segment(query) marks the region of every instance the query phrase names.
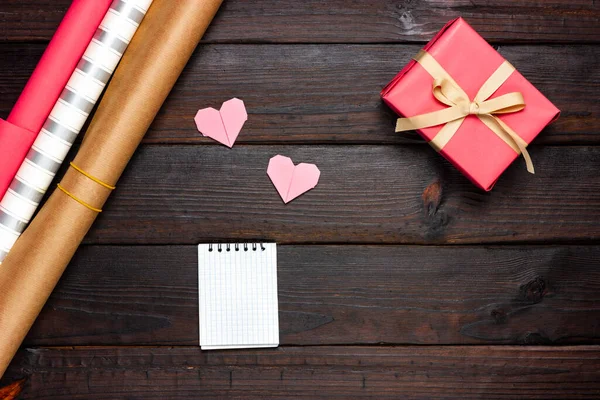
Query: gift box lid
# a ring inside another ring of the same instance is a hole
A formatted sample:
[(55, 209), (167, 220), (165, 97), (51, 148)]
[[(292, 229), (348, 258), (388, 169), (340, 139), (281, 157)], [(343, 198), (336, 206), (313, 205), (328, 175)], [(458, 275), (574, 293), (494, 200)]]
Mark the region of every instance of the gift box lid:
[[(446, 24), (424, 48), (449, 74), (467, 94), (472, 100), (481, 87), (505, 60), (496, 50), (492, 47), (462, 18), (458, 18)], [(490, 190), (502, 173), (519, 155), (474, 115), (468, 115), (457, 132), (440, 152), (447, 159), (476, 185), (485, 190)], [(443, 109), (448, 107), (437, 100), (432, 93), (433, 78), (417, 61), (411, 60), (389, 84), (381, 92), (382, 99), (399, 115), (410, 117)], [(497, 116), (509, 126), (528, 144), (535, 138), (544, 127), (558, 117), (559, 111), (549, 100), (516, 70), (489, 99), (513, 92), (519, 92), (523, 95), (526, 105), (524, 110)], [(425, 140), (431, 141), (444, 125), (439, 125), (417, 130)]]

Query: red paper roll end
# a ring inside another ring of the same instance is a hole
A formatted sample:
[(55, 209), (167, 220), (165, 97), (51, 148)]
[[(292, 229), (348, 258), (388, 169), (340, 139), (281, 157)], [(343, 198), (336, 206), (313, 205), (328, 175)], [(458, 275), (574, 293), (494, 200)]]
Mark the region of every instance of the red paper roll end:
[(0, 118), (0, 199), (2, 199), (36, 138), (37, 134), (28, 130), (12, 124)]

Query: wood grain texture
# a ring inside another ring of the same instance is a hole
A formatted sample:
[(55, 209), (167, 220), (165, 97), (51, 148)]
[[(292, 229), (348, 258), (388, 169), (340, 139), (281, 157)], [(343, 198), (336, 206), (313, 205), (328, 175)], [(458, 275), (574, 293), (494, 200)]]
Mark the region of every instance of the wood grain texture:
[[(536, 147), (531, 150), (537, 174), (528, 174), (522, 160), (518, 160), (501, 178), (492, 192), (486, 193), (478, 189), (428, 146), (237, 146), (232, 150), (222, 146), (141, 146), (85, 241), (91, 244), (195, 244), (208, 240), (271, 240), (280, 243), (400, 243), (414, 244), (529, 242), (548, 243), (552, 242), (597, 241), (600, 237), (600, 177), (600, 147)], [(320, 184), (314, 189), (285, 206), (265, 173), (269, 159), (278, 154), (289, 156), (296, 162), (315, 162), (321, 170)]]
[(293, 347), (289, 348), (200, 352), (199, 348), (83, 348), (27, 349), (21, 352), (18, 363), (10, 372), (14, 376), (30, 376), (21, 399), (92, 400), (121, 398), (134, 399), (226, 398), (231, 399), (353, 399), (358, 398), (389, 399), (393, 398), (428, 399), (507, 399), (597, 399), (600, 395), (600, 348), (596, 346), (550, 348), (546, 347), (479, 346), (465, 347), (324, 347)]
[[(379, 92), (418, 51), (418, 45), (206, 45), (198, 49), (156, 119), (146, 138), (147, 143), (178, 143), (215, 144), (212, 140), (205, 138), (197, 131), (193, 119), (198, 109), (210, 106), (219, 108), (222, 102), (232, 97), (244, 99), (248, 109), (249, 118), (237, 143), (379, 143), (424, 143), (414, 135), (409, 139), (404, 135), (394, 133), (396, 115), (380, 100)], [(533, 144), (600, 144), (600, 108), (597, 101), (597, 86), (600, 81), (600, 46), (524, 46), (500, 46), (500, 51), (509, 61), (563, 111), (560, 119), (542, 132)], [(7, 116), (45, 47), (40, 44), (0, 44), (3, 57), (0, 62), (0, 116)]]
[[(161, 111), (103, 213), (72, 262), (29, 335), (23, 348), (0, 385), (0, 397), (27, 399), (164, 399), (187, 398), (278, 399), (373, 398), (600, 399), (600, 183), (600, 110), (597, 93), (600, 80), (600, 8), (597, 0), (448, 0), (227, 0)], [(393, 134), (395, 115), (379, 100), (379, 91), (449, 19), (462, 15), (562, 111), (562, 117), (539, 136), (531, 150), (538, 174), (529, 176), (520, 160), (503, 175), (493, 193), (482, 193), (416, 136)], [(279, 241), (280, 349), (201, 352), (198, 348), (197, 242), (258, 239)], [(7, 116), (71, 0), (1, 0), (0, 13), (0, 117)], [(192, 120), (197, 110), (236, 96), (246, 101), (250, 117), (233, 151), (200, 136)], [(322, 170), (321, 183), (310, 193), (284, 206), (265, 174), (269, 158), (277, 153), (291, 156), (295, 162), (316, 162)]]
[[(280, 342), (284, 345), (397, 344), (600, 344), (600, 270), (591, 266), (600, 265), (600, 246), (440, 247), (403, 246), (278, 246), (278, 273), (280, 324)], [(26, 345), (193, 345), (198, 343), (197, 246), (84, 246), (77, 254), (26, 340)]]
[[(533, 1), (515, 0), (375, 0), (368, 1), (321, 0), (227, 0), (222, 7), (205, 38), (206, 42), (263, 42), (274, 43), (297, 42), (318, 42), (357, 43), (427, 41), (450, 19), (463, 15), (486, 39), (494, 41), (598, 42), (600, 38), (600, 10), (597, 2), (590, 0), (574, 0), (567, 2), (556, 0)], [(0, 40), (49, 40), (67, 8), (71, 0), (3, 0), (0, 9)]]

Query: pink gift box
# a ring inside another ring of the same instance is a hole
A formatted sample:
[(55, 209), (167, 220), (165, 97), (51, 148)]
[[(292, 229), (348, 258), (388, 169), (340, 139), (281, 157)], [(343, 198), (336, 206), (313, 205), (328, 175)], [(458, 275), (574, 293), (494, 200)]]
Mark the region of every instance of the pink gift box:
[[(505, 60), (469, 25), (461, 17), (448, 23), (424, 48), (449, 74), (472, 100), (483, 85)], [(477, 186), (485, 190), (491, 190), (498, 178), (519, 155), (516, 151), (500, 138), (474, 115), (468, 115), (452, 138), (439, 152)], [(398, 114), (405, 117), (410, 117), (448, 108), (433, 96), (432, 88), (434, 78), (416, 61), (412, 60), (382, 91), (381, 95), (384, 101)], [(496, 115), (528, 144), (539, 134), (542, 129), (558, 117), (560, 111), (516, 70), (509, 77), (489, 99), (513, 92), (520, 92), (523, 96), (526, 106), (522, 111)], [(425, 140), (431, 141), (444, 125), (438, 125), (417, 130)]]

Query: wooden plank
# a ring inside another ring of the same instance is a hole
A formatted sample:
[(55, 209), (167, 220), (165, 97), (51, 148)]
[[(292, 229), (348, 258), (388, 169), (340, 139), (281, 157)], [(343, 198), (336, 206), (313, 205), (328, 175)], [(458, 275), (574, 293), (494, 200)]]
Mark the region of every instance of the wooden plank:
[[(600, 344), (600, 269), (592, 267), (600, 264), (600, 246), (438, 247), (406, 246), (278, 246), (278, 271), (281, 343), (285, 345), (402, 344)], [(27, 338), (26, 345), (58, 346), (99, 344), (112, 345), (194, 345), (198, 343), (197, 246), (85, 246), (77, 254)]]
[[(219, 107), (224, 100), (238, 96), (246, 102), (250, 116), (237, 143), (415, 143), (394, 132), (395, 116), (380, 100), (379, 92), (419, 49), (420, 45), (206, 45), (197, 51), (158, 116), (146, 138), (147, 143), (190, 143), (211, 144), (215, 142), (200, 136), (192, 119), (198, 109), (209, 106)], [(596, 83), (600, 81), (600, 46), (559, 47), (555, 46), (519, 46), (500, 46), (500, 52), (508, 59), (535, 85), (562, 110), (561, 118), (544, 131), (534, 144), (600, 144), (600, 109), (597, 103)], [(40, 44), (0, 44), (3, 57), (0, 61), (0, 116), (7, 116), (41, 54), (44, 46)]]
[[(300, 2), (292, 0), (226, 0), (205, 38), (209, 42), (316, 42), (357, 43), (427, 41), (449, 20), (463, 15), (486, 39), (498, 42), (514, 41), (575, 42), (597, 42), (600, 37), (600, 9), (595, 1), (589, 0), (574, 0), (567, 2), (556, 0), (535, 1), (515, 0), (436, 0), (414, 1), (377, 0), (348, 2), (343, 0), (307, 0)], [(49, 40), (67, 8), (71, 0), (3, 0), (0, 9), (0, 40)]]
[(470, 399), (478, 398), (493, 399), (517, 398), (522, 399), (595, 399), (600, 396), (600, 348), (596, 346), (551, 348), (547, 347), (477, 346), (461, 347), (330, 347), (325, 346), (201, 352), (197, 347), (158, 348), (154, 347), (130, 348), (79, 348), (27, 349), (22, 351), (9, 374), (13, 376), (29, 376), (21, 399), (112, 399), (116, 398), (141, 399), (209, 398), (232, 399), (309, 399), (351, 398)]
[[(193, 244), (208, 240), (236, 239), (243, 240), (263, 239), (286, 243), (401, 243), (414, 244), (528, 242), (552, 242), (597, 241), (600, 237), (600, 175), (600, 147), (539, 147), (530, 149), (538, 173), (529, 175), (522, 160), (518, 160), (501, 178), (491, 193), (485, 193), (473, 185), (429, 146), (237, 146), (232, 150), (222, 146), (143, 146), (138, 152), (87, 238), (89, 244)], [(315, 162), (322, 171), (320, 182), (316, 188), (285, 206), (265, 173), (269, 159), (276, 154), (284, 154), (297, 162)]]

